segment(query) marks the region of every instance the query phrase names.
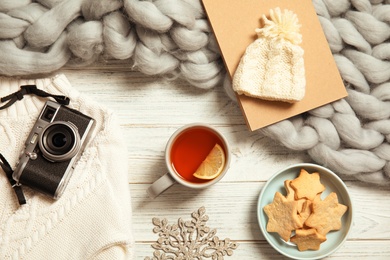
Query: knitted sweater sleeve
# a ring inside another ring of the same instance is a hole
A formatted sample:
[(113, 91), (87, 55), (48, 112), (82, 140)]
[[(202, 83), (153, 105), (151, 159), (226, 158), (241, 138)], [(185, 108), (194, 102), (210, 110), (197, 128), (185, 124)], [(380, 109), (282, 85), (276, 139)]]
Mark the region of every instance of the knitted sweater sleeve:
[(124, 244), (118, 244), (114, 245), (110, 245), (108, 248), (104, 248), (96, 254), (93, 258), (95, 260), (114, 260), (129, 259), (129, 250), (128, 245)]
[[(90, 116), (96, 120), (96, 126), (92, 133), (92, 137), (75, 166), (68, 184), (62, 196), (55, 201), (27, 187), (25, 189), (27, 204), (18, 208), (13, 193), (1, 171), (0, 174), (0, 200), (3, 204), (2, 211), (0, 215), (0, 259), (133, 259), (133, 242), (131, 226), (131, 209), (128, 177), (127, 150), (126, 144), (123, 139), (119, 123), (114, 113), (83, 96), (71, 87), (65, 76), (59, 76), (52, 79), (37, 80), (25, 83), (34, 84), (48, 92), (56, 94), (63, 94), (70, 97), (72, 107)], [(0, 139), (0, 149), (12, 147), (11, 150), (0, 150), (9, 160), (11, 165), (15, 165), (22, 146), (29, 131), (45, 101), (34, 97), (26, 97), (22, 100), (17, 102), (12, 109), (6, 112), (0, 112), (0, 128), (5, 129), (6, 137)]]

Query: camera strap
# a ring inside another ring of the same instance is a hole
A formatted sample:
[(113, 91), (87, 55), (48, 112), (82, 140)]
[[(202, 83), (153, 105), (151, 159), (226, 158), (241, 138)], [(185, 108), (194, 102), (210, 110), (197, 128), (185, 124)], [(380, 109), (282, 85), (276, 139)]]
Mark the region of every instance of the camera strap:
[(20, 205), (26, 204), (26, 200), (22, 189), (22, 186), (15, 181), (12, 177), (13, 171), (11, 167), (8, 162), (0, 152), (0, 166), (4, 171), (10, 183), (10, 184), (14, 191), (17, 197), (18, 201)]
[(55, 99), (59, 104), (64, 105), (68, 105), (70, 101), (71, 100), (67, 97), (62, 95), (54, 95), (37, 88), (37, 86), (35, 85), (22, 85), (20, 90), (9, 95), (5, 97), (0, 98), (0, 102), (4, 102), (8, 101), (6, 104), (0, 107), (0, 110), (4, 109), (9, 107), (17, 101), (23, 99), (24, 95), (30, 95), (32, 94), (41, 97), (51, 97)]
[[(25, 95), (35, 95), (41, 97), (51, 97), (55, 99), (59, 104), (64, 105), (69, 105), (70, 100), (68, 97), (61, 95), (55, 95), (44, 91), (40, 89), (38, 89), (36, 85), (20, 85), (20, 90), (13, 93), (7, 96), (0, 98), (0, 102), (4, 102), (8, 101), (4, 106), (0, 106), (0, 110), (5, 109), (9, 107), (19, 100), (22, 100)], [(18, 201), (20, 205), (26, 204), (26, 201), (21, 185), (19, 184), (12, 178), (13, 170), (4, 156), (0, 152), (0, 166), (4, 171), (17, 197)]]

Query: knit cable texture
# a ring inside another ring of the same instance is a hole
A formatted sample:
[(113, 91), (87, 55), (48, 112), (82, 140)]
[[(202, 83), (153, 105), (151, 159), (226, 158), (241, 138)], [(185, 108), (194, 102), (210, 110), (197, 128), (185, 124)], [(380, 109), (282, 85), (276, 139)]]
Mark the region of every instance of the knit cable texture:
[[(162, 0), (150, 1), (128, 0), (75, 0), (63, 1), (59, 0), (17, 1), (0, 1), (0, 74), (11, 76), (51, 72), (65, 65), (86, 66), (100, 59), (129, 59), (129, 66), (148, 75), (161, 75), (171, 78), (182, 77), (196, 87), (209, 88), (218, 85), (226, 74), (215, 39), (199, 0)], [(277, 140), (292, 150), (307, 151), (314, 161), (328, 167), (341, 175), (351, 175), (363, 181), (385, 185), (390, 185), (390, 60), (390, 0), (312, 0), (335, 60), (348, 92), (348, 97), (296, 117), (262, 129), (262, 133)], [(229, 80), (225, 77), (224, 86), (229, 96), (233, 98)]]
[[(24, 190), (28, 204), (19, 207), (15, 196), (4, 174), (0, 169), (0, 259), (132, 259), (134, 251), (133, 238), (131, 232), (131, 215), (130, 194), (128, 189), (126, 151), (119, 125), (115, 115), (110, 111), (85, 97), (71, 87), (69, 82), (64, 75), (59, 75), (51, 79), (19, 80), (0, 78), (0, 96), (9, 91), (13, 92), (17, 90), (21, 84), (35, 84), (38, 88), (51, 93), (62, 94), (70, 97), (72, 107), (94, 118), (96, 126), (91, 134), (92, 138), (75, 165), (70, 179), (62, 196), (55, 201), (25, 186)], [(18, 157), (29, 134), (44, 104), (45, 99), (27, 96), (7, 109), (0, 111), (0, 151), (6, 157), (13, 169), (18, 161)]]

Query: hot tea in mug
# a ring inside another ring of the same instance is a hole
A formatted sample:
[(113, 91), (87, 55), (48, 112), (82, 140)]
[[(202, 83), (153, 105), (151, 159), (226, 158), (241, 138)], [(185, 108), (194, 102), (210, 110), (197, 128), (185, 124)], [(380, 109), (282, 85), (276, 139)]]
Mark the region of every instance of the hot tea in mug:
[(176, 130), (168, 140), (165, 150), (165, 161), (168, 172), (155, 181), (147, 190), (149, 197), (154, 198), (173, 185), (173, 184), (178, 183), (192, 189), (202, 189), (210, 187), (220, 181), (226, 173), (229, 167), (231, 158), (229, 145), (226, 139), (219, 130), (209, 125), (201, 123), (192, 123), (184, 126)]
[[(208, 176), (203, 176), (196, 177), (196, 171), (206, 159), (211, 160), (210, 153), (214, 150), (218, 150), (224, 155), (215, 158), (216, 164), (220, 164), (215, 167), (222, 167), (220, 171), (224, 168), (226, 153), (222, 140), (219, 136), (208, 128), (200, 127), (195, 127), (186, 130), (177, 137), (172, 146), (170, 156), (172, 167), (179, 176), (187, 181), (195, 183), (199, 183), (206, 182), (213, 178), (213, 176), (207, 177)], [(214, 170), (212, 174), (216, 175), (218, 174), (218, 170)], [(212, 166), (203, 166), (207, 168)], [(217, 144), (217, 148), (215, 148)]]

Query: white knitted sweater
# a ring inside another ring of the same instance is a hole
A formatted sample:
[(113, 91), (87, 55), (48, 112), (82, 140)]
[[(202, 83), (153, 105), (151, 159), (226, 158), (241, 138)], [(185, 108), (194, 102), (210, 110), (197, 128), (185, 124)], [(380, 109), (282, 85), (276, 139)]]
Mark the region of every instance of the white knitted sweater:
[[(56, 201), (28, 188), (24, 187), (27, 204), (19, 207), (16, 197), (4, 173), (0, 167), (0, 259), (133, 259), (133, 242), (131, 228), (131, 210), (128, 180), (127, 151), (122, 139), (120, 129), (115, 117), (111, 112), (85, 97), (73, 89), (64, 75), (60, 75), (51, 79), (19, 80), (0, 78), (0, 98), (18, 90), (22, 84), (35, 84), (39, 88), (51, 93), (65, 95), (71, 99), (70, 107), (74, 108), (90, 116), (96, 120), (96, 125), (93, 136), (76, 165), (69, 182), (62, 196)], [(25, 141), (46, 100), (35, 96), (26, 96), (5, 110), (0, 110), (0, 151), (14, 169)]]

